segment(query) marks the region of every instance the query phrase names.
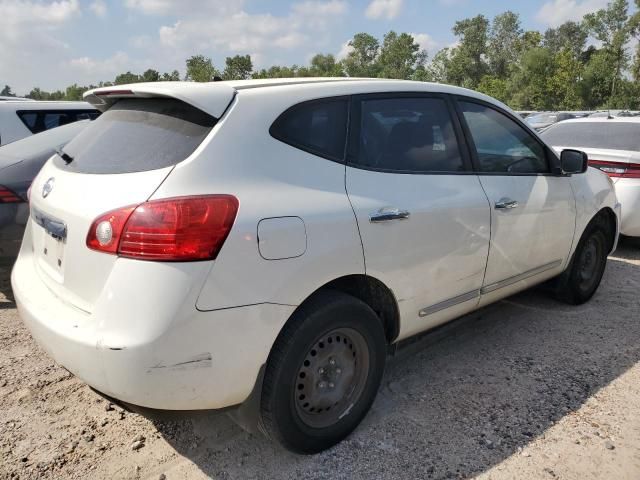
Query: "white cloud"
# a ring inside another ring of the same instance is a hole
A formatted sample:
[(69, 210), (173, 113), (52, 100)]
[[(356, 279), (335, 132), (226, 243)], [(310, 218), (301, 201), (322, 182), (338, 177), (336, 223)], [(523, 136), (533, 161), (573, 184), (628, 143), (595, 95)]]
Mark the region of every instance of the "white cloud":
[(340, 50), (336, 55), (337, 60), (342, 60), (347, 57), (350, 52), (353, 51), (353, 47), (349, 45), (349, 44), (351, 40), (345, 41), (342, 45)]
[(123, 52), (116, 52), (115, 54), (107, 58), (101, 60), (97, 60), (86, 56), (71, 59), (68, 63), (69, 67), (75, 70), (80, 74), (85, 74), (98, 75), (103, 78), (113, 78), (115, 75), (131, 68), (131, 60), (127, 54)]
[(368, 18), (375, 19), (383, 18), (390, 19), (396, 18), (403, 6), (403, 0), (372, 0), (366, 9), (365, 14)]
[(102, 0), (94, 0), (89, 6), (89, 7), (94, 14), (99, 17), (105, 17), (107, 14), (107, 7), (106, 3)]
[(580, 21), (584, 15), (607, 6), (608, 0), (551, 0), (544, 3), (536, 15), (536, 19), (543, 24), (552, 27), (556, 27), (569, 20)]
[(273, 53), (274, 48), (286, 49), (290, 50), (317, 45), (325, 41), (325, 34), (347, 11), (346, 1), (337, 0), (329, 1), (309, 1), (293, 4), (289, 13), (281, 16), (270, 14), (249, 14), (243, 10), (239, 10), (229, 15), (213, 16), (196, 16), (183, 18), (172, 25), (164, 25), (159, 30), (159, 40), (162, 45), (183, 52), (187, 57), (195, 52), (214, 50), (227, 53), (240, 52)]
[(242, 8), (244, 4), (244, 0), (147, 0), (125, 0), (125, 6), (130, 9), (139, 11), (145, 14), (152, 15), (163, 15), (174, 14), (187, 15), (191, 12), (196, 12), (200, 14), (208, 13), (228, 14)]
[(410, 33), (416, 43), (418, 43), (421, 49), (426, 51), (430, 53), (436, 50), (439, 46), (438, 42), (435, 41), (429, 34), (425, 33)]
[(56, 60), (68, 50), (69, 46), (58, 37), (63, 26), (81, 14), (79, 0), (61, 0), (50, 2), (23, 0), (0, 0), (0, 65), (3, 71), (3, 80), (11, 85), (16, 92), (25, 93), (34, 86), (29, 79), (42, 78), (44, 72), (55, 72), (58, 66)]

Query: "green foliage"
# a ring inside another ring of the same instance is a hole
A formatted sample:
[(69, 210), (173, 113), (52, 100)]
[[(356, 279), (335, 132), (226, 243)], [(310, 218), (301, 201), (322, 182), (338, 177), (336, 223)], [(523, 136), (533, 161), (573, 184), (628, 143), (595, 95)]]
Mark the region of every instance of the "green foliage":
[(520, 52), (520, 39), (523, 32), (521, 28), (519, 16), (511, 11), (508, 11), (495, 17), (492, 24), (488, 40), (488, 48), (486, 53), (491, 73), (500, 79), (507, 77), (511, 70), (512, 65), (516, 63)]
[(221, 77), (220, 73), (213, 65), (211, 58), (206, 58), (202, 55), (195, 55), (186, 60), (186, 80), (189, 80), (199, 82), (206, 82), (213, 81), (214, 77)]
[(14, 96), (16, 96), (12, 91), (10, 86), (5, 84), (4, 88), (0, 91), (0, 96), (16, 97)]
[(379, 64), (380, 76), (384, 78), (401, 79), (407, 79), (412, 78), (417, 68), (423, 67), (427, 59), (427, 55), (414, 40), (413, 36), (406, 33), (397, 34), (396, 32), (390, 31), (385, 35), (384, 39), (377, 62)]
[(227, 57), (225, 62), (226, 66), (222, 76), (223, 80), (243, 80), (251, 78), (253, 67), (251, 59), (249, 55), (237, 55), (233, 57)]
[(455, 23), (453, 28), (453, 32), (459, 39), (459, 45), (452, 52), (450, 60), (450, 80), (457, 84), (470, 88), (476, 88), (480, 82), (484, 75), (488, 73), (489, 68), (485, 60), (488, 50), (489, 22), (483, 15), (479, 15), (473, 18), (461, 20)]
[(346, 74), (351, 77), (360, 77), (371, 78), (378, 77), (380, 69), (377, 61), (380, 50), (380, 44), (376, 38), (366, 33), (357, 33), (348, 44), (351, 50), (343, 61), (343, 67)]
[(507, 80), (491, 75), (486, 75), (481, 80), (477, 88), (477, 90), (503, 102), (507, 101), (509, 97), (508, 92), (508, 84)]
[(342, 65), (336, 61), (334, 55), (330, 54), (325, 55), (321, 54), (317, 54), (312, 58), (309, 72), (311, 76), (324, 77), (339, 77), (344, 76)]

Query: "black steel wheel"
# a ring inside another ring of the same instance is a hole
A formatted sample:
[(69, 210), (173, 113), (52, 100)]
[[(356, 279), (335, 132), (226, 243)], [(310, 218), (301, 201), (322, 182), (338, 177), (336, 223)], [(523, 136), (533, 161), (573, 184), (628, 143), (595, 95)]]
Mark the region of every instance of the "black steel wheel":
[(559, 277), (556, 291), (558, 298), (571, 304), (581, 304), (587, 302), (595, 293), (601, 281), (606, 267), (607, 257), (612, 244), (611, 234), (603, 223), (596, 219), (586, 229), (577, 247), (570, 265), (567, 271)]
[(356, 298), (341, 292), (327, 291), (317, 293), (295, 313), (278, 337), (268, 361), (264, 379), (261, 403), (261, 424), (264, 432), (290, 450), (300, 453), (316, 453), (338, 443), (355, 429), (370, 408), (380, 384), (386, 358), (386, 341), (381, 321), (368, 305)]
[(308, 352), (297, 373), (296, 378), (297, 385), (294, 394), (298, 414), (303, 422), (312, 428), (323, 428), (335, 424), (344, 413), (362, 394), (369, 371), (369, 351), (364, 337), (356, 330), (349, 328), (339, 328), (322, 335)]

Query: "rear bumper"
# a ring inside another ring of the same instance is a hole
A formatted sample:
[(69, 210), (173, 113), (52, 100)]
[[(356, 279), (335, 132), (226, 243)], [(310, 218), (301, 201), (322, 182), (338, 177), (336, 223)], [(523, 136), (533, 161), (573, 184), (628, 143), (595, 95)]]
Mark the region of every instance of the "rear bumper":
[[(133, 405), (162, 410), (186, 410), (221, 409), (243, 403), (253, 389), (261, 367), (266, 361), (272, 345), (294, 307), (264, 304), (204, 312), (195, 309), (196, 288), (178, 301), (170, 295), (156, 289), (137, 288), (133, 280), (122, 286), (122, 280), (128, 276), (126, 270), (140, 266), (121, 259), (104, 290), (105, 300), (98, 302), (90, 314), (61, 301), (43, 282), (30, 253), (23, 249), (12, 272), (12, 285), (19, 313), (35, 339), (53, 359), (92, 387), (108, 396)], [(174, 286), (182, 281), (172, 265), (144, 262), (149, 275), (155, 275), (153, 284), (166, 283)], [(132, 289), (136, 289), (136, 305), (123, 309), (121, 303), (129, 301)], [(152, 304), (153, 308), (136, 308)]]
[(636, 237), (640, 237), (640, 179), (629, 179), (621, 178), (615, 185), (616, 194), (618, 199), (622, 206), (621, 219), (621, 234), (627, 236)]

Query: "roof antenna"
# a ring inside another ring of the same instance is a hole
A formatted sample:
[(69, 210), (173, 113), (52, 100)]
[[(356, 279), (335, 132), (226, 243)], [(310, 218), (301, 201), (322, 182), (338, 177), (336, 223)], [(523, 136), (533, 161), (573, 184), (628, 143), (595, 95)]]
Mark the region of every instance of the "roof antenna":
[(608, 112), (607, 120), (608, 119), (610, 120), (614, 118), (611, 114), (610, 109), (608, 109), (607, 113)]

